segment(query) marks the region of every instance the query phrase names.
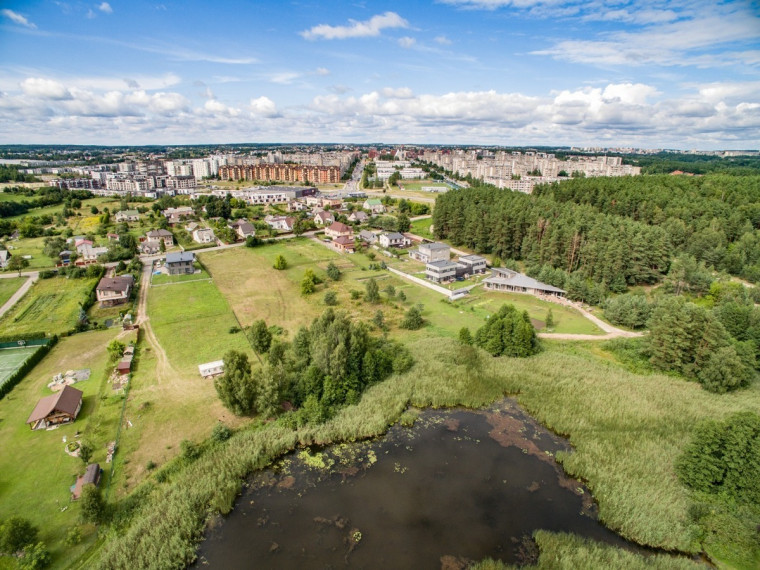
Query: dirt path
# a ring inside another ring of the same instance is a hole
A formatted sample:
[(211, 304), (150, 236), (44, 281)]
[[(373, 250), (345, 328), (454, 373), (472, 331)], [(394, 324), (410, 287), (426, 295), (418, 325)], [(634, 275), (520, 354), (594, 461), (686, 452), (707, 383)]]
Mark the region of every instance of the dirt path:
[(171, 365), (167, 355), (154, 333), (147, 312), (147, 300), (150, 283), (152, 267), (152, 262), (146, 262), (143, 268), (143, 273), (140, 286), (136, 322), (144, 332), (145, 338), (156, 356), (157, 360), (156, 372), (158, 384), (167, 383), (177, 379), (178, 375)]
[[(37, 280), (39, 276), (39, 272), (28, 272), (22, 274), (22, 277), (26, 275), (27, 279), (21, 286), (0, 309), (0, 318), (13, 307), (26, 293)], [(3, 275), (2, 278), (15, 278), (18, 276), (14, 275)]]

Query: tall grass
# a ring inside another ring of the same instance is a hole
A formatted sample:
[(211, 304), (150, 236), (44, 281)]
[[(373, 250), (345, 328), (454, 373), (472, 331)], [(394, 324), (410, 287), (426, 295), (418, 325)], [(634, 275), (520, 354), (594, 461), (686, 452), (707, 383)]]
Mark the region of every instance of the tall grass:
[[(289, 431), (276, 422), (245, 429), (223, 445), (210, 446), (194, 463), (177, 465), (163, 474), (164, 483), (148, 483), (138, 509), (108, 539), (101, 561), (103, 568), (180, 568), (191, 561), (205, 521), (215, 513), (228, 513), (247, 473), (263, 467), (298, 444), (324, 443), (373, 437), (384, 432), (409, 406), (482, 406), (507, 393), (516, 394), (520, 402), (545, 425), (559, 433), (568, 435), (575, 451), (557, 456), (569, 473), (585, 480), (599, 503), (601, 520), (624, 536), (645, 545), (696, 553), (700, 551), (696, 527), (687, 514), (691, 502), (687, 490), (677, 481), (672, 463), (688, 441), (693, 425), (705, 417), (719, 418), (736, 411), (755, 408), (760, 404), (759, 388), (722, 396), (707, 393), (695, 384), (660, 375), (639, 376), (582, 353), (567, 354), (552, 348), (537, 356), (525, 359), (492, 358), (475, 349), (464, 347), (452, 340), (439, 338), (415, 340), (408, 345), (418, 362), (410, 371), (367, 389), (358, 405), (345, 408), (326, 424)], [(607, 547), (583, 547), (594, 566), (576, 562), (575, 567), (601, 567), (607, 560), (612, 567), (627, 566), (626, 554), (608, 552)], [(540, 547), (569, 556), (576, 544), (569, 538), (555, 539), (538, 534)], [(672, 559), (661, 563), (670, 568)]]

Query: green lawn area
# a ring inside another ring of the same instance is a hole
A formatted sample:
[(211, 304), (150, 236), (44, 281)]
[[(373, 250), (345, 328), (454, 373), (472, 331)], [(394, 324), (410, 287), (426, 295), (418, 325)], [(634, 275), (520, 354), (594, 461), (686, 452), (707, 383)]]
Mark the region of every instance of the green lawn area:
[[(339, 304), (336, 309), (348, 311), (353, 317), (370, 320), (378, 309), (383, 311), (386, 322), (391, 326), (391, 334), (401, 337), (439, 335), (455, 337), (463, 326), (469, 327), (473, 333), (504, 303), (514, 304), (519, 310), (527, 310), (532, 318), (543, 322), (551, 308), (556, 324), (553, 332), (593, 334), (601, 334), (600, 330), (576, 311), (526, 295), (485, 292), (478, 288), (467, 298), (452, 304), (441, 294), (385, 271), (370, 271), (366, 269), (371, 262), (365, 254), (342, 255), (310, 239), (302, 238), (256, 248), (239, 248), (209, 252), (202, 255), (201, 260), (208, 268), (220, 290), (224, 294), (243, 325), (249, 325), (257, 319), (263, 319), (270, 325), (276, 324), (292, 332), (302, 325), (307, 325), (326, 308), (322, 300), (325, 291), (330, 290), (337, 292)], [(365, 291), (366, 280), (375, 276), (381, 291), (391, 284), (398, 291), (403, 290), (408, 300), (402, 302), (383, 293), (378, 305), (350, 299), (350, 290)], [(423, 316), (429, 324), (420, 331), (413, 332), (396, 329), (406, 311), (415, 304), (423, 304)], [(300, 295), (300, 282), (307, 268), (326, 281), (310, 297)], [(326, 278), (325, 268), (331, 260), (342, 270), (341, 280), (333, 282)], [(283, 255), (288, 262), (288, 268), (282, 272), (271, 268), (277, 255)], [(405, 271), (421, 268), (420, 263), (405, 261), (400, 264)], [(396, 267), (399, 263), (378, 254), (374, 263), (384, 260)], [(457, 283), (460, 288), (469, 283)]]
[(199, 280), (210, 279), (210, 275), (196, 262), (194, 265), (196, 272), (192, 274), (173, 275), (163, 274), (163, 273), (151, 276), (151, 285), (154, 286), (168, 284), (179, 283)]
[(4, 305), (17, 290), (23, 285), (27, 278), (25, 276), (20, 278), (6, 278), (0, 279), (0, 307)]
[(404, 190), (409, 191), (422, 192), (427, 195), (435, 196), (436, 193), (424, 191), (421, 190), (422, 187), (430, 187), (449, 188), (449, 186), (442, 182), (429, 179), (425, 180), (419, 180), (399, 181), (404, 188)]
[(38, 280), (20, 302), (15, 305), (0, 321), (0, 335), (21, 334), (32, 332), (45, 332), (51, 334), (58, 334), (72, 329), (77, 323), (81, 303), (97, 281), (93, 279), (67, 279), (63, 277), (54, 278)]
[(431, 232), (430, 229), (432, 225), (432, 218), (423, 219), (412, 221), (410, 231), (412, 233), (431, 240), (435, 240), (435, 238)]
[[(80, 459), (65, 454), (63, 437), (69, 442), (74, 441), (76, 432), (83, 432), (83, 438), (92, 443), (94, 451), (91, 462), (99, 462), (104, 469), (103, 487), (107, 484), (110, 471), (105, 461), (107, 443), (114, 440), (121, 406), (120, 399), (109, 395), (110, 388), (105, 381), (107, 358), (106, 346), (115, 336), (115, 331), (95, 331), (63, 338), (51, 351), (0, 403), (0, 439), (3, 443), (3, 451), (0, 455), (0, 488), (2, 492), (0, 503), (0, 520), (16, 515), (30, 519), (40, 530), (40, 537), (52, 552), (54, 568), (64, 567), (94, 540), (94, 528), (83, 527), (87, 539), (80, 546), (70, 547), (63, 542), (69, 529), (79, 524), (79, 503), (71, 503), (69, 488), (75, 481), (75, 476), (83, 471), (84, 465)], [(25, 422), (40, 398), (52, 394), (47, 385), (55, 374), (68, 370), (90, 368), (91, 378), (74, 386), (85, 393), (82, 409), (76, 421), (53, 430), (32, 431)]]
[(6, 242), (6, 248), (10, 251), (13, 256), (23, 256), (30, 255), (29, 266), (25, 271), (55, 267), (55, 260), (43, 254), (44, 242), (45, 237), (38, 237), (36, 238), (20, 238), (20, 239)]
[(0, 349), (0, 387), (4, 384), (8, 377), (12, 375), (27, 359), (39, 349), (39, 346), (7, 349)]

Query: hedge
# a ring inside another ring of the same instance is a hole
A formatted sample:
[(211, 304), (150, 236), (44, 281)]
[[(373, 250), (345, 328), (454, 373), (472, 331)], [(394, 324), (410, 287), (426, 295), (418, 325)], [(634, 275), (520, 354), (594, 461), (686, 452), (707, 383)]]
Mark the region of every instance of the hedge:
[(48, 344), (41, 345), (38, 350), (29, 357), (0, 387), (0, 400), (16, 386), (25, 376), (28, 373), (33, 369), (52, 348), (58, 341), (58, 336), (53, 336)]

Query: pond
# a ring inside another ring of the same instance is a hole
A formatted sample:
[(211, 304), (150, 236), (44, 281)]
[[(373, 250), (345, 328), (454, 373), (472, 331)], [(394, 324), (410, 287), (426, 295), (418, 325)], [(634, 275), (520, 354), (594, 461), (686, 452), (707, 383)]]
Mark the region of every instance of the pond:
[(557, 451), (571, 449), (566, 441), (546, 430), (511, 401), (507, 399), (485, 410), (429, 410), (421, 412), (413, 427), (393, 426), (383, 438), (368, 442), (331, 446), (322, 450), (302, 450), (286, 457), (273, 468), (253, 476), (231, 514), (212, 526), (200, 548), (196, 568), (205, 565), (215, 568), (461, 568), (468, 562), (490, 557), (512, 563), (530, 562), (536, 554), (530, 535), (535, 529), (566, 531), (627, 548), (632, 546), (598, 522), (592, 494), (578, 481), (567, 477), (553, 458)]

